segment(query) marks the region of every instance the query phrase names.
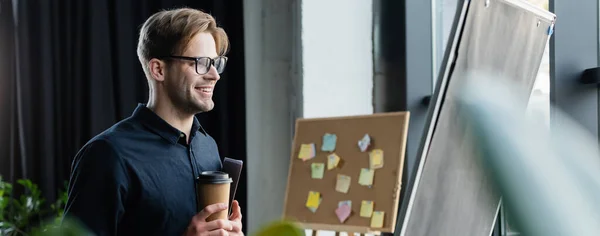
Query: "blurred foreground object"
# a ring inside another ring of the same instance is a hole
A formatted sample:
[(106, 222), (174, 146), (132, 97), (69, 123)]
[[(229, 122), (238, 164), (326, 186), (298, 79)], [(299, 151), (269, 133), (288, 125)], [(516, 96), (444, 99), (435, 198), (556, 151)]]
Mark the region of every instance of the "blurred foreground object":
[(259, 230), (255, 235), (256, 236), (305, 236), (305, 235), (304, 231), (299, 228), (294, 224), (290, 222), (284, 221), (278, 221), (270, 224)]
[(549, 130), (541, 124), (529, 120), (519, 106), (522, 102), (518, 101), (511, 95), (515, 85), (505, 82), (511, 80), (506, 78), (488, 78), (493, 76), (482, 74), (470, 74), (457, 100), (463, 124), (473, 135), (474, 146), (477, 147), (479, 159), (485, 172), (491, 174), (497, 188), (502, 195), (502, 200), (519, 231), (524, 235), (533, 236), (569, 236), (573, 235), (582, 236), (600, 235), (600, 164), (600, 153), (598, 147), (598, 141), (579, 125), (574, 122), (564, 114), (554, 108), (552, 119), (557, 119), (558, 128), (554, 126)]
[(515, 84), (509, 96), (518, 100), (510, 105), (525, 113), (528, 104), (527, 100), (534, 86), (546, 46), (554, 27), (555, 14), (535, 7), (523, 0), (482, 0), (480, 1), (458, 1), (457, 11), (433, 96), (428, 115), (417, 158), (418, 163), (412, 179), (412, 186), (406, 183), (409, 198), (404, 197), (399, 217), (403, 220), (400, 236), (470, 235), (481, 236), (491, 235), (500, 209), (501, 195), (495, 190), (493, 177), (475, 164), (480, 159), (472, 132), (464, 122), (462, 111), (456, 101), (463, 88), (468, 74), (474, 71), (488, 71), (496, 75), (501, 75), (500, 79), (510, 81)]

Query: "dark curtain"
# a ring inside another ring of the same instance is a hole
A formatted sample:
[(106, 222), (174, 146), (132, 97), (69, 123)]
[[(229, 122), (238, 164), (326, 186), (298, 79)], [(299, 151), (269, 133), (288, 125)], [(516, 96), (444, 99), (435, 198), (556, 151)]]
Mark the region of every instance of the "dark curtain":
[[(198, 116), (203, 126), (217, 141), (222, 156), (245, 160), (245, 99), (242, 1), (203, 0), (92, 0), (16, 1), (17, 28), (13, 27), (11, 0), (0, 0), (1, 35), (0, 56), (0, 67), (2, 78), (0, 82), (0, 175), (10, 181), (26, 177), (39, 184), (45, 198), (51, 201), (55, 199), (58, 191), (68, 179), (72, 160), (77, 151), (91, 138), (120, 120), (130, 115), (138, 102), (147, 102), (147, 83), (136, 54), (138, 31), (145, 19), (160, 9), (185, 6), (203, 10), (212, 14), (229, 35), (231, 43), (228, 67), (218, 84), (215, 93), (215, 110)], [(242, 178), (237, 194), (244, 214), (246, 207), (246, 179)]]
[(14, 166), (14, 156), (20, 154), (12, 152), (18, 151), (12, 143), (16, 140), (13, 140), (15, 128), (14, 121), (17, 114), (14, 107), (16, 102), (13, 102), (14, 94), (16, 91), (15, 86), (15, 69), (16, 65), (15, 54), (15, 25), (12, 4), (12, 0), (0, 0), (0, 175), (5, 179), (13, 175), (11, 166)]

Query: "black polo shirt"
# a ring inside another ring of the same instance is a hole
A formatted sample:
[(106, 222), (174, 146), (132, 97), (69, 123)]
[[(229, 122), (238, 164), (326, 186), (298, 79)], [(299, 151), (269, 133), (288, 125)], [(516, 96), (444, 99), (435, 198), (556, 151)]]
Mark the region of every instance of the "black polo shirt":
[(194, 180), (200, 171), (220, 170), (222, 166), (216, 143), (213, 138), (205, 132), (195, 117), (188, 146), (184, 133), (171, 126), (143, 104), (139, 104), (131, 116), (121, 121), (89, 141), (77, 154), (73, 162), (69, 186), (68, 200), (65, 210), (65, 217), (75, 217), (97, 235), (182, 235), (197, 211)]

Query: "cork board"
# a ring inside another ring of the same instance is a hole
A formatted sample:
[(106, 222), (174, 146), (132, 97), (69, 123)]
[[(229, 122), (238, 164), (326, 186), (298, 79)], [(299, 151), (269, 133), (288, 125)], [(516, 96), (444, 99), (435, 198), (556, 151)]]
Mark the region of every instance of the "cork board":
[[(296, 123), (294, 140), (292, 149), (287, 188), (285, 197), (284, 214), (284, 219), (294, 221), (305, 229), (326, 230), (341, 232), (374, 233), (388, 232), (393, 233), (396, 223), (396, 217), (398, 208), (409, 118), (409, 112), (393, 112), (369, 115), (327, 118), (298, 119)], [(383, 150), (383, 166), (374, 170), (373, 181), (370, 187), (359, 184), (359, 176), (362, 168), (370, 169), (370, 152), (377, 149)], [(373, 211), (384, 211), (382, 227), (371, 227), (371, 218), (360, 216), (361, 204), (363, 200), (373, 202)], [(323, 163), (327, 165), (327, 157), (334, 152), (342, 160), (338, 166), (330, 170), (325, 167), (321, 180), (312, 178), (312, 163)], [(351, 216), (341, 223), (336, 212), (339, 202), (351, 200)], [(326, 133), (335, 134), (337, 138), (335, 148), (333, 152), (322, 151), (323, 137)], [(346, 193), (336, 191), (336, 185), (338, 174), (350, 176), (350, 187)], [(305, 160), (299, 158), (301, 145), (315, 143), (315, 151), (314, 158)], [(321, 202), (314, 213), (306, 205), (310, 191), (320, 192)], [(358, 143), (367, 133), (371, 139), (371, 144), (368, 150), (361, 152)]]

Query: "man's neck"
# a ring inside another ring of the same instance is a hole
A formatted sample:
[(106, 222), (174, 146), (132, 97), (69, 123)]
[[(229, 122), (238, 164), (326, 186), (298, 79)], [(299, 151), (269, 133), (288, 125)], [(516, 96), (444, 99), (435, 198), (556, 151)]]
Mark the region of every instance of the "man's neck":
[(186, 138), (187, 138), (186, 142), (189, 142), (190, 133), (193, 123), (194, 119), (194, 115), (185, 113), (179, 110), (175, 106), (165, 103), (155, 102), (149, 101), (146, 106), (169, 124), (180, 131), (186, 134)]

